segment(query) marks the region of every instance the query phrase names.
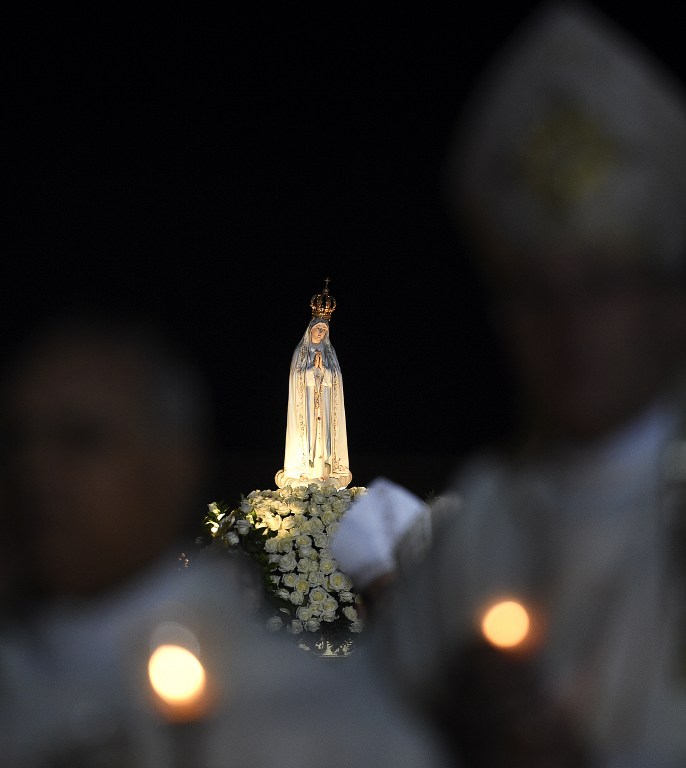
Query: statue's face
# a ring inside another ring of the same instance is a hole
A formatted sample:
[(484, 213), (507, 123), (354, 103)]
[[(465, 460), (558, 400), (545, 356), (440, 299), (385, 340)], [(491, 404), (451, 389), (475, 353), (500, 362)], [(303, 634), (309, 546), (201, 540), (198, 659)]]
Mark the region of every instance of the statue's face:
[(328, 326), (324, 323), (316, 323), (311, 329), (311, 341), (313, 344), (317, 344), (321, 342), (325, 337), (328, 331)]

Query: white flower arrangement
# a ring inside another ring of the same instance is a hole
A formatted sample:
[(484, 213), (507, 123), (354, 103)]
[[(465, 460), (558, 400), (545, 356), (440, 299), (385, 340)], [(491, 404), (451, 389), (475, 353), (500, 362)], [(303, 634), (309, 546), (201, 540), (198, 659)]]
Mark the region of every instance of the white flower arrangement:
[[(338, 488), (330, 483), (313, 483), (308, 485), (290, 486), (275, 490), (254, 490), (242, 499), (238, 508), (232, 510), (224, 503), (210, 502), (205, 522), (213, 543), (232, 551), (239, 550), (249, 555), (259, 566), (263, 574), (268, 610), (266, 625), (270, 631), (284, 631), (299, 636), (299, 644), (306, 649), (327, 647), (331, 653), (344, 653), (352, 649), (352, 635), (362, 632), (363, 622), (358, 612), (360, 597), (349, 576), (341, 571), (329, 548), (331, 538), (345, 513), (355, 498), (367, 491), (364, 487)], [(308, 643), (308, 632), (316, 639)]]

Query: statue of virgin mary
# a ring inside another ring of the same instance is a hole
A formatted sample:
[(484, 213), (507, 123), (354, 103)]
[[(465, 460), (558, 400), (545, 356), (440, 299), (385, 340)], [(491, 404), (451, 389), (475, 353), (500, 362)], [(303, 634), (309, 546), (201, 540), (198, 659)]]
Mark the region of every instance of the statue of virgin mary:
[(342, 374), (336, 353), (330, 339), (330, 319), (336, 307), (336, 299), (329, 293), (327, 277), (322, 293), (314, 295), (310, 302), (312, 316), (300, 342), (293, 353), (290, 370), (284, 466), (275, 475), (276, 486), (280, 488), (291, 485), (306, 485), (312, 482), (329, 482), (343, 489), (353, 480), (349, 465)]

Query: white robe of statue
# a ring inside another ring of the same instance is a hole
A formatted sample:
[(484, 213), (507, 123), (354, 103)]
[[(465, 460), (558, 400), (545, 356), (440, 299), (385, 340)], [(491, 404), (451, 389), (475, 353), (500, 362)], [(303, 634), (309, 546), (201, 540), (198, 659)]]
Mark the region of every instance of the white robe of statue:
[(293, 354), (290, 370), (284, 467), (276, 473), (275, 482), (278, 487), (327, 480), (342, 488), (348, 485), (352, 478), (349, 465), (343, 383), (340, 365), (330, 339), (328, 319), (314, 315)]

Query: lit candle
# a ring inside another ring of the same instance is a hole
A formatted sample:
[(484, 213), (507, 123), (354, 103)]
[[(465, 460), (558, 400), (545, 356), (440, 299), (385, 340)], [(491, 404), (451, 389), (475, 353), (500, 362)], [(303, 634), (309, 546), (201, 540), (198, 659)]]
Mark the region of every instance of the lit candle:
[(216, 700), (210, 679), (201, 660), (200, 645), (192, 632), (182, 625), (171, 622), (165, 622), (157, 627), (151, 639), (151, 651), (148, 661), (148, 678), (156, 707), (168, 725), (167, 733), (170, 740), (171, 760), (180, 767), (195, 766), (199, 768), (205, 764), (203, 757), (207, 736), (206, 723)]
[(481, 621), (481, 630), (483, 635), (490, 644), (500, 648), (514, 648), (523, 644), (529, 635), (530, 619), (527, 610), (521, 603), (515, 600), (503, 600), (493, 605), (486, 610)]
[(148, 665), (148, 672), (151, 685), (157, 697), (159, 707), (168, 719), (174, 721), (183, 721), (194, 720), (203, 715), (205, 709), (206, 677), (204, 667), (194, 653), (183, 646), (171, 644), (164, 644), (157, 647), (151, 654)]

